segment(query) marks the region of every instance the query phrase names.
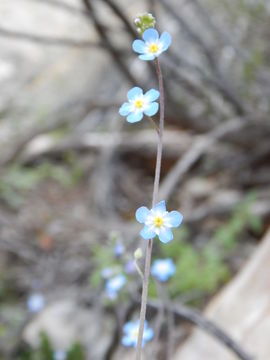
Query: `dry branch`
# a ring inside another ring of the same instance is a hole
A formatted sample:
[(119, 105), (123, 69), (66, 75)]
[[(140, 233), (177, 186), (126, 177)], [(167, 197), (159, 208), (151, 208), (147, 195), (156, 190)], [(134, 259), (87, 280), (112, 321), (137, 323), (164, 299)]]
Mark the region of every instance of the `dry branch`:
[(31, 42), (36, 44), (43, 45), (57, 46), (72, 47), (89, 48), (93, 47), (100, 48), (105, 48), (105, 45), (103, 43), (99, 42), (83, 40), (79, 40), (61, 37), (52, 37), (37, 35), (32, 34), (19, 31), (11, 30), (6, 29), (0, 26), (0, 37), (2, 37), (14, 40)]
[[(144, 130), (140, 131), (131, 132), (97, 133), (88, 133), (77, 136), (73, 136), (62, 141), (56, 143), (49, 136), (47, 137), (37, 138), (30, 142), (22, 158), (27, 162), (45, 155), (49, 155), (58, 154), (68, 150), (82, 151), (80, 150), (100, 151), (103, 149), (115, 147), (118, 152), (126, 152), (133, 151), (146, 153), (149, 155), (154, 155), (156, 148), (156, 134), (151, 130)], [(191, 144), (191, 136), (186, 133), (179, 131), (167, 130), (164, 135), (164, 146), (167, 156), (176, 157), (174, 156), (182, 152)]]
[(244, 360), (252, 360), (253, 358), (233, 339), (223, 330), (213, 322), (207, 319), (196, 310), (180, 304), (165, 304), (160, 301), (156, 300), (149, 300), (148, 304), (154, 308), (158, 309), (163, 306), (167, 307), (168, 310), (173, 312), (179, 317), (186, 320), (199, 327), (214, 337), (233, 352), (239, 359)]
[(219, 125), (217, 128), (205, 135), (201, 135), (196, 137), (193, 143), (187, 151), (178, 161), (162, 182), (159, 195), (161, 199), (169, 198), (177, 185), (179, 184), (183, 177), (190, 169), (211, 146), (218, 140), (223, 138), (230, 133), (234, 133), (247, 126), (251, 123), (257, 122), (261, 121), (254, 116), (239, 118), (228, 121), (224, 124)]

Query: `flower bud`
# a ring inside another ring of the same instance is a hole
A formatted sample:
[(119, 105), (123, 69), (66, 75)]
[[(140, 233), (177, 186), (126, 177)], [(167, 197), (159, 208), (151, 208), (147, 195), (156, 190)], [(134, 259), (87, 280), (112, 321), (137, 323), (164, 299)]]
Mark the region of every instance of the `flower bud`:
[(140, 35), (142, 35), (145, 30), (150, 28), (154, 28), (156, 23), (156, 21), (153, 15), (149, 13), (142, 13), (144, 14), (140, 14), (135, 18), (134, 22), (136, 26), (137, 30)]
[(142, 249), (141, 248), (137, 248), (135, 252), (134, 251), (134, 256), (135, 260), (137, 260), (141, 259), (143, 254), (142, 253)]

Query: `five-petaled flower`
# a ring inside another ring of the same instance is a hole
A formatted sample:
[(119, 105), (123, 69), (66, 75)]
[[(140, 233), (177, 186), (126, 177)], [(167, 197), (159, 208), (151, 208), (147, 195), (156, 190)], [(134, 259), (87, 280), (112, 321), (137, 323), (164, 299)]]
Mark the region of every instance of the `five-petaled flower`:
[(128, 102), (123, 103), (123, 104), (119, 110), (120, 116), (127, 116), (127, 122), (134, 123), (142, 120), (144, 114), (148, 116), (153, 116), (158, 112), (159, 106), (158, 102), (155, 102), (159, 97), (160, 94), (159, 91), (152, 89), (148, 91), (144, 94), (142, 89), (138, 87), (133, 87), (135, 88), (130, 89), (127, 94)]
[(162, 201), (157, 204), (150, 210), (144, 206), (139, 208), (136, 212), (136, 218), (138, 222), (146, 224), (140, 233), (143, 238), (147, 240), (153, 238), (157, 235), (162, 243), (167, 243), (173, 239), (173, 234), (170, 228), (177, 227), (181, 224), (183, 218), (182, 214), (177, 211), (167, 212), (166, 207), (165, 201)]
[(112, 300), (116, 299), (118, 291), (126, 284), (126, 278), (124, 275), (120, 274), (110, 279), (106, 282), (106, 292), (108, 297)]
[[(133, 322), (129, 322), (124, 325), (123, 329), (124, 335), (122, 339), (122, 344), (127, 347), (137, 347), (138, 336), (139, 332), (139, 327), (140, 323), (138, 319), (137, 321)], [(142, 347), (144, 347), (145, 343), (153, 339), (154, 335), (154, 333), (153, 329), (148, 327), (148, 324), (146, 320), (144, 323), (144, 330), (143, 334)]]
[(160, 37), (156, 29), (152, 28), (145, 30), (142, 36), (143, 40), (136, 39), (133, 43), (133, 49), (135, 52), (140, 54), (139, 57), (142, 60), (153, 60), (157, 57), (163, 52), (167, 50), (171, 43), (171, 35), (167, 32), (163, 32)]
[(168, 258), (166, 259), (158, 259), (154, 261), (152, 266), (151, 269), (151, 274), (155, 277), (160, 281), (163, 282), (165, 282), (171, 277), (175, 274), (176, 268), (174, 263), (172, 259)]

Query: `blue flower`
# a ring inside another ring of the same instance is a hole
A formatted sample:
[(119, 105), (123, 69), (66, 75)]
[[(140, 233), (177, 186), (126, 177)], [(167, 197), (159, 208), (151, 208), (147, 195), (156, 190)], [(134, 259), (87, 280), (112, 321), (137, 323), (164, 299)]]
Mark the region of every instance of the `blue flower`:
[(112, 268), (108, 267), (104, 268), (101, 272), (101, 275), (103, 279), (107, 279), (111, 277), (114, 273), (114, 270)]
[[(122, 344), (127, 347), (136, 347), (137, 345), (138, 336), (139, 330), (139, 320), (135, 321), (137, 322), (129, 322), (124, 325), (123, 330), (124, 334), (122, 340)], [(142, 345), (144, 347), (145, 343), (153, 339), (154, 335), (154, 332), (152, 328), (148, 328), (148, 324), (146, 320), (144, 323), (144, 329)]]
[(53, 355), (53, 359), (56, 360), (66, 360), (67, 356), (67, 355), (66, 351), (62, 350), (56, 350)]
[(128, 102), (123, 103), (123, 104), (119, 110), (120, 116), (127, 116), (127, 122), (134, 123), (142, 120), (144, 114), (148, 116), (152, 116), (156, 114), (159, 108), (159, 104), (154, 101), (159, 98), (160, 94), (159, 91), (152, 89), (148, 91), (144, 94), (142, 89), (138, 87), (133, 87), (135, 88), (130, 89), (127, 94)]
[(134, 260), (130, 260), (126, 262), (125, 265), (125, 270), (126, 274), (130, 275), (131, 274), (135, 273), (136, 269), (134, 264)]
[(139, 208), (136, 212), (136, 218), (138, 222), (145, 224), (145, 225), (140, 234), (143, 238), (147, 240), (153, 238), (157, 235), (162, 243), (166, 243), (170, 242), (173, 238), (173, 234), (170, 228), (177, 227), (181, 224), (183, 217), (181, 213), (177, 211), (172, 211), (170, 212), (166, 211), (166, 206), (165, 201), (161, 201), (150, 210), (144, 206)]
[(163, 52), (167, 50), (171, 44), (171, 35), (167, 32), (163, 32), (160, 37), (156, 29), (151, 28), (144, 31), (142, 36), (144, 40), (135, 40), (133, 43), (133, 49), (135, 52), (140, 54), (139, 57), (142, 60), (147, 60), (145, 61), (153, 60), (157, 57)]
[(112, 300), (116, 299), (118, 291), (124, 286), (126, 282), (126, 278), (124, 275), (120, 274), (110, 279), (106, 282), (106, 292), (109, 298)]
[(152, 266), (151, 269), (151, 274), (155, 277), (160, 281), (163, 282), (167, 281), (169, 278), (175, 274), (176, 268), (174, 263), (172, 259), (168, 258), (166, 259), (159, 259), (154, 261)]
[(45, 300), (44, 296), (40, 293), (32, 293), (27, 299), (27, 307), (29, 312), (36, 313), (40, 311), (44, 308), (45, 304)]
[(124, 254), (125, 249), (123, 245), (119, 240), (115, 245), (114, 250), (114, 255), (117, 257), (119, 257)]

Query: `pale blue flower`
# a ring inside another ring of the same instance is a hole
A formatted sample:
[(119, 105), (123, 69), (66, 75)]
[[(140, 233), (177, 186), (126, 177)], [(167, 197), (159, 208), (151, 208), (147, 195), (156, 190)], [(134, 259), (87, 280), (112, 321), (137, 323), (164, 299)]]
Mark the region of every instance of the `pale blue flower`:
[(162, 201), (157, 204), (150, 210), (144, 206), (139, 208), (136, 212), (136, 218), (138, 222), (145, 224), (145, 225), (140, 234), (143, 238), (147, 240), (153, 238), (157, 235), (162, 243), (166, 243), (170, 242), (173, 238), (173, 234), (171, 228), (180, 226), (182, 222), (183, 217), (181, 213), (177, 211), (172, 211), (170, 212), (166, 211), (166, 206), (165, 201)]
[(134, 262), (134, 260), (130, 260), (126, 262), (125, 266), (125, 270), (126, 274), (130, 275), (131, 274), (135, 273), (136, 269)]
[[(140, 323), (138, 319), (137, 321), (133, 322), (129, 322), (124, 325), (123, 330), (124, 334), (122, 340), (122, 344), (127, 347), (137, 347), (138, 336), (139, 330), (139, 325)], [(154, 333), (153, 329), (148, 327), (148, 324), (146, 320), (144, 323), (144, 329), (142, 345), (144, 347), (145, 343), (153, 339), (154, 335)]]
[(114, 273), (114, 270), (112, 268), (108, 267), (104, 268), (101, 272), (101, 275), (103, 279), (107, 279), (111, 277)]
[(116, 299), (118, 291), (126, 284), (126, 278), (124, 275), (120, 274), (110, 279), (106, 282), (106, 292), (108, 297), (112, 300)]
[(151, 116), (155, 115), (158, 112), (159, 106), (158, 102), (154, 102), (159, 98), (160, 94), (156, 89), (151, 89), (144, 94), (142, 89), (138, 87), (134, 87), (128, 91), (127, 96), (128, 102), (123, 103), (123, 104), (119, 110), (120, 116), (127, 116), (127, 121), (131, 123), (135, 123), (136, 122), (141, 121), (144, 115)]
[(40, 293), (32, 293), (27, 299), (27, 307), (29, 312), (36, 313), (40, 311), (44, 308), (45, 304), (45, 300), (44, 296)]
[(151, 28), (144, 31), (142, 36), (144, 40), (135, 40), (133, 43), (133, 49), (135, 52), (140, 54), (139, 57), (142, 60), (147, 60), (145, 61), (153, 60), (157, 57), (163, 52), (167, 50), (171, 44), (171, 35), (167, 32), (163, 32), (160, 37), (156, 29)]
[(66, 360), (67, 356), (67, 355), (66, 351), (62, 350), (56, 350), (53, 355), (53, 359), (56, 360)]
[(119, 257), (123, 255), (125, 250), (125, 248), (122, 243), (123, 242), (118, 241), (115, 245), (114, 250), (114, 255), (117, 257)]
[(165, 282), (171, 277), (175, 274), (176, 268), (174, 263), (172, 259), (168, 258), (166, 259), (158, 259), (154, 261), (152, 266), (151, 269), (151, 274), (155, 277), (160, 281), (163, 282)]

